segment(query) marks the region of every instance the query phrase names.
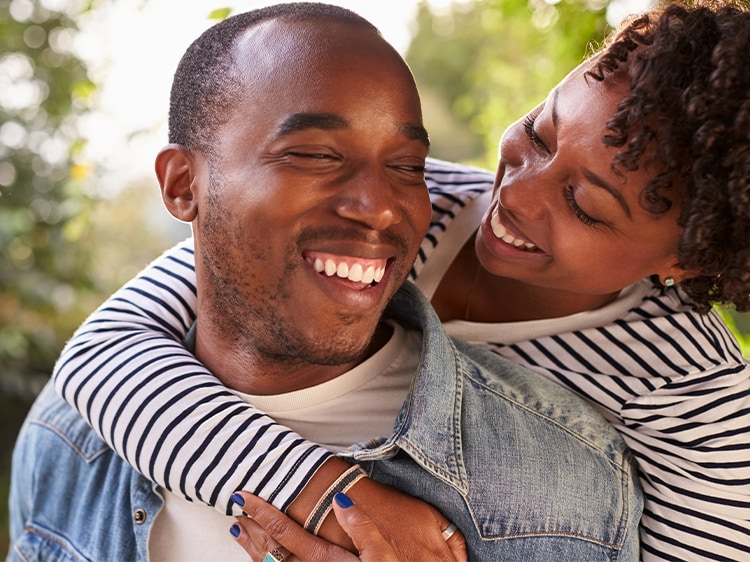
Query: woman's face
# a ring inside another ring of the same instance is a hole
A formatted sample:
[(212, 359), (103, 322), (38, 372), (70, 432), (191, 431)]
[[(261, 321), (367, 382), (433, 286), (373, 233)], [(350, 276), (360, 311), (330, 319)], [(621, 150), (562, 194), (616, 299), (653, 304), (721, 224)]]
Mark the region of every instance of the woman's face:
[(605, 124), (615, 113), (617, 104), (627, 92), (627, 82), (613, 76), (602, 82), (584, 78), (586, 62), (571, 73), (526, 117), (508, 128), (500, 143), (500, 160), (492, 203), (483, 220), (476, 242), (477, 255), (485, 269), (498, 276), (514, 279), (525, 284), (583, 295), (613, 295), (631, 283), (653, 274), (663, 279), (670, 275), (680, 282), (684, 273), (676, 264), (676, 251), (681, 230), (677, 224), (679, 206), (675, 200), (667, 214), (654, 216), (640, 206), (639, 197), (655, 170), (654, 166), (644, 165), (636, 172), (619, 175), (612, 171), (611, 165), (616, 149), (605, 147), (601, 140), (608, 131)]

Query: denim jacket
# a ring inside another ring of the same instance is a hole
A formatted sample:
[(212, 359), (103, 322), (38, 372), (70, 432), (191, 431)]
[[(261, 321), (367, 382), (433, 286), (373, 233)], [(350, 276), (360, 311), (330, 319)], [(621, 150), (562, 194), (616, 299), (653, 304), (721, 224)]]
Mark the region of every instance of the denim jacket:
[[(423, 331), (422, 361), (408, 397), (396, 421), (393, 435), (374, 448), (356, 447), (346, 455), (363, 465), (374, 478), (429, 501), (458, 526), (468, 541), (470, 560), (557, 561), (638, 560), (638, 523), (642, 509), (642, 497), (631, 455), (617, 432), (589, 406), (563, 388), (492, 353), (447, 338), (434, 311), (418, 289), (407, 282), (388, 307), (389, 316)], [(8, 561), (81, 561), (148, 560), (148, 532), (163, 503), (153, 484), (123, 462), (48, 385), (38, 398), (20, 432), (14, 453), (11, 489), (11, 546)]]
[(644, 505), (635, 462), (620, 435), (589, 404), (562, 387), (489, 351), (447, 337), (434, 311), (418, 289), (406, 285), (394, 298), (387, 313), (405, 325), (417, 318), (424, 337), (419, 371), (394, 426), (394, 434), (378, 446), (363, 444), (347, 456), (365, 466), (373, 478), (430, 502), (459, 527), (466, 539), (471, 560), (546, 561), (635, 561), (639, 559), (638, 525)]

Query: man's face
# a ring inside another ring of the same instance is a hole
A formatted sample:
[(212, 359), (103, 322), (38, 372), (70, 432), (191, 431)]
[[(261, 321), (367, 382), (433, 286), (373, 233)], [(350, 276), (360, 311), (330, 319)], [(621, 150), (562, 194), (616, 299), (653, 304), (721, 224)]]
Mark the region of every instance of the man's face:
[[(363, 28), (330, 23), (322, 33), (315, 24), (269, 22), (250, 32), (237, 48), (245, 84), (216, 139), (214, 157), (204, 160), (197, 180), (204, 185), (194, 226), (199, 293), (198, 350), (210, 351), (200, 341), (231, 340), (232, 352), (250, 359), (249, 364), (283, 368), (287, 390), (332, 378), (330, 364), (339, 367), (334, 376), (362, 359), (386, 304), (407, 276), (432, 213), (422, 173), (428, 147), (417, 93), (408, 70), (380, 38)], [(263, 389), (248, 386), (249, 393)]]

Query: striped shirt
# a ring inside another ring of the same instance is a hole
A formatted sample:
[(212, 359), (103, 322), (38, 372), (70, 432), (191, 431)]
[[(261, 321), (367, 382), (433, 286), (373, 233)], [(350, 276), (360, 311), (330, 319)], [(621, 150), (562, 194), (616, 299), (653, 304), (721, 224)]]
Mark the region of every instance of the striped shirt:
[[(677, 290), (663, 291), (644, 281), (626, 289), (616, 301), (604, 309), (553, 320), (499, 324), (447, 323), (449, 333), (479, 343), (558, 382), (592, 402), (623, 435), (639, 463), (646, 502), (641, 528), (642, 560), (750, 560), (750, 369), (735, 340), (716, 314), (696, 315)], [(63, 352), (55, 370), (56, 387), (65, 399), (79, 410), (101, 437), (142, 474), (172, 491), (231, 513), (230, 495), (237, 489), (247, 489), (285, 510), (317, 468), (331, 453), (280, 425), (230, 392), (178, 343), (194, 320), (195, 296), (192, 241), (188, 239), (163, 255), (100, 307), (75, 334)], [(477, 215), (493, 182), (488, 172), (429, 159), (427, 175), (434, 216), (411, 272), (412, 279), (430, 296), (451, 258), (436, 249), (459, 248), (477, 226)]]

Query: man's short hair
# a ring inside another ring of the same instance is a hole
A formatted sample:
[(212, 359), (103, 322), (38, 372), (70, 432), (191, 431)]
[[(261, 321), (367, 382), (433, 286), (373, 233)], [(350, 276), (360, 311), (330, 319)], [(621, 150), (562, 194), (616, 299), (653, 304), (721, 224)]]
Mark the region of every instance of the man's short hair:
[(336, 6), (312, 2), (300, 2), (274, 5), (232, 16), (208, 29), (188, 47), (180, 62), (174, 75), (171, 92), (169, 116), (169, 141), (210, 155), (215, 134), (239, 93), (240, 83), (235, 69), (232, 50), (237, 38), (247, 30), (265, 21), (273, 19), (292, 21), (329, 20), (364, 26), (378, 33), (377, 29), (368, 21), (350, 10)]

